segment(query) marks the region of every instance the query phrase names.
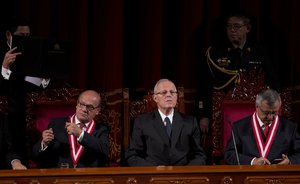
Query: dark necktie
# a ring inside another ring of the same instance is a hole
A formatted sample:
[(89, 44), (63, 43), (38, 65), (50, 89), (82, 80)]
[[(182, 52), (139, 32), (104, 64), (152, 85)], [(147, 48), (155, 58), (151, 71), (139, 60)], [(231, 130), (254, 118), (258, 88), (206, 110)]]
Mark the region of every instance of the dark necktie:
[(166, 131), (169, 137), (171, 136), (172, 128), (172, 126), (169, 118), (167, 116), (165, 119), (166, 124), (165, 129), (166, 127)]
[(269, 124), (264, 124), (264, 128), (263, 132), (265, 136), (266, 137), (267, 137), (269, 130), (270, 126), (269, 128)]
[(85, 125), (84, 123), (80, 123), (79, 128), (82, 129), (86, 126)]

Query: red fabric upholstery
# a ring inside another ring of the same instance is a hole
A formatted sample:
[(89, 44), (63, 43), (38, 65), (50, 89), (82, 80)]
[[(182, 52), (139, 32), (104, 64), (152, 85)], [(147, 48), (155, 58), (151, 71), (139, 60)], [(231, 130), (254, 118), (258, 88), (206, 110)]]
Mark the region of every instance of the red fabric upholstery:
[(228, 141), (231, 135), (231, 128), (233, 123), (240, 119), (253, 114), (255, 110), (255, 104), (252, 102), (244, 102), (224, 101), (222, 105), (222, 109), (224, 121), (223, 128), (223, 151), (225, 151), (227, 144)]
[(52, 104), (54, 105), (48, 104), (50, 105), (40, 105), (37, 107), (36, 114), (36, 129), (40, 131), (41, 132), (47, 128), (50, 120), (54, 118), (61, 117), (70, 116), (74, 114), (76, 109), (75, 110), (75, 105), (67, 104), (61, 105), (63, 104), (58, 105)]

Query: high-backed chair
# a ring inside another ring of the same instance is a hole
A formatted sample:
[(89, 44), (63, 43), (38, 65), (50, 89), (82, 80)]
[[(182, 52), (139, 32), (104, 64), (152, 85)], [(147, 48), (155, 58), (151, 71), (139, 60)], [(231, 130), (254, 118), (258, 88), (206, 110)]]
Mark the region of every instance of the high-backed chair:
[(129, 92), (128, 88), (120, 88), (115, 90), (104, 92), (102, 96), (103, 107), (99, 118), (103, 121), (108, 123), (110, 126), (111, 131), (110, 129), (109, 141), (110, 145), (109, 158), (110, 161), (109, 166), (120, 166), (121, 164), (121, 158), (124, 151), (123, 143), (124, 133), (124, 126), (123, 126), (125, 119), (126, 116), (124, 115), (128, 113), (129, 103)]
[[(152, 96), (153, 96), (153, 91), (149, 91), (148, 94), (143, 97), (144, 98), (139, 101), (131, 101), (129, 102), (129, 106), (128, 113), (124, 114), (127, 116), (124, 119), (124, 135), (123, 140), (124, 150), (128, 149), (130, 137), (133, 126), (132, 127), (135, 118), (141, 114), (152, 111), (153, 110), (157, 108), (157, 106)], [(183, 87), (179, 87), (177, 88), (178, 94), (178, 100), (177, 107), (176, 107), (178, 111), (183, 113), (185, 112), (184, 97), (184, 89)]]
[[(28, 95), (27, 116), (27, 133), (29, 142), (28, 148), (31, 148), (36, 141), (41, 138), (41, 132), (47, 128), (49, 122), (51, 118), (57, 117), (70, 116), (74, 114), (76, 110), (76, 105), (79, 94), (84, 90), (80, 89), (73, 89), (64, 88), (60, 89), (56, 89), (46, 90), (41, 93), (31, 93)], [(109, 152), (109, 166), (118, 166), (120, 165), (122, 137), (123, 133), (123, 126), (124, 110), (127, 106), (123, 104), (128, 103), (128, 89), (118, 89), (106, 92), (101, 92), (102, 103), (101, 104), (101, 112), (95, 119), (109, 124), (111, 130), (109, 136), (110, 151)]]
[[(264, 83), (264, 76), (262, 75), (257, 76), (253, 77), (251, 73), (241, 77), (242, 79), (240, 83), (236, 88), (229, 92), (225, 93), (221, 91), (216, 91), (213, 93), (212, 108), (212, 136), (211, 140), (212, 152), (212, 160), (213, 164), (218, 164), (222, 163), (224, 152), (226, 148), (229, 139), (231, 135), (232, 124), (238, 120), (253, 114), (255, 110), (255, 103), (256, 95), (262, 90), (268, 88)], [(280, 114), (281, 115), (291, 119), (291, 93), (289, 89), (283, 89), (280, 94), (282, 99), (282, 108)]]

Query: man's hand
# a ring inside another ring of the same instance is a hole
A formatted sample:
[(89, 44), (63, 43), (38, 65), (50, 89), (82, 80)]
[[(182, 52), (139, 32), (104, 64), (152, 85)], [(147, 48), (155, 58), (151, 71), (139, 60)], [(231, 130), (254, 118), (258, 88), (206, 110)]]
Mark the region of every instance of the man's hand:
[(259, 157), (261, 158), (255, 158), (253, 161), (252, 165), (270, 165), (271, 163), (269, 160), (263, 157)]
[(47, 147), (51, 142), (54, 138), (54, 136), (52, 128), (49, 129), (45, 130), (44, 130), (42, 134), (42, 141), (44, 145), (45, 146)]
[(26, 170), (27, 169), (26, 166), (23, 165), (20, 160), (16, 159), (14, 159), (11, 163), (12, 169), (15, 170)]
[(65, 127), (68, 134), (71, 135), (71, 134), (77, 137), (78, 138), (82, 132), (82, 130), (74, 123), (66, 122), (66, 126)]
[(200, 119), (199, 123), (200, 129), (202, 133), (208, 133), (209, 129), (209, 118), (204, 117)]
[(282, 153), (282, 158), (283, 160), (282, 161), (277, 164), (279, 165), (286, 165), (290, 164), (290, 161), (287, 155), (283, 154)]
[(11, 64), (13, 64), (16, 58), (16, 56), (21, 54), (21, 52), (17, 52), (15, 54), (14, 52), (17, 48), (18, 47), (14, 47), (14, 48), (10, 50), (5, 54), (4, 59), (2, 65), (5, 69), (9, 69)]

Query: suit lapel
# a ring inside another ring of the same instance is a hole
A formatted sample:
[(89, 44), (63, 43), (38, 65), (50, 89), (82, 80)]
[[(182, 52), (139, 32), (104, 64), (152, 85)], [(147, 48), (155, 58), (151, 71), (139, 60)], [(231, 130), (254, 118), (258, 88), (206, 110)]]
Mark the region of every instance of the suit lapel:
[(155, 129), (165, 144), (169, 145), (169, 138), (166, 132), (164, 124), (158, 111), (157, 109), (153, 115), (153, 118), (152, 125), (154, 129), (154, 131)]
[(172, 125), (172, 130), (171, 141), (172, 145), (176, 145), (175, 144), (178, 140), (180, 133), (182, 130), (183, 126), (183, 122), (181, 117), (179, 113), (178, 112), (174, 112), (174, 115)]

